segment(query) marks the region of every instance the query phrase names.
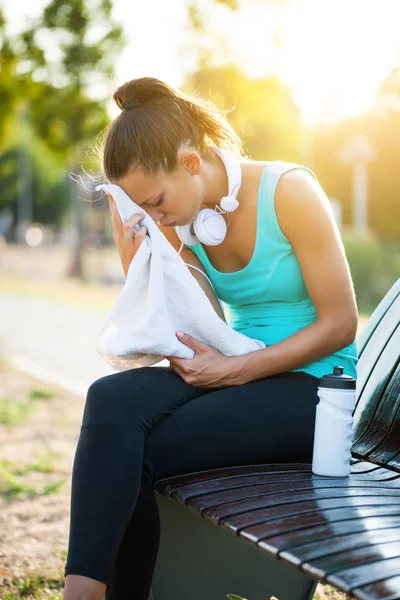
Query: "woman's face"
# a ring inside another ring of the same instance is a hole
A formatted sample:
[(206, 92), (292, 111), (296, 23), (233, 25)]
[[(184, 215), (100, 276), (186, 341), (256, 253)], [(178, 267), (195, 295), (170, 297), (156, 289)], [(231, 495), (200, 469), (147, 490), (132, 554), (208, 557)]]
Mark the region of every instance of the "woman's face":
[(201, 159), (196, 151), (185, 151), (178, 156), (178, 165), (174, 172), (170, 174), (161, 171), (155, 175), (148, 175), (142, 170), (137, 170), (116, 182), (130, 197), (134, 202), (142, 207), (152, 218), (155, 222), (163, 226), (186, 225), (194, 219), (201, 208), (204, 196), (203, 182), (200, 174), (201, 168)]

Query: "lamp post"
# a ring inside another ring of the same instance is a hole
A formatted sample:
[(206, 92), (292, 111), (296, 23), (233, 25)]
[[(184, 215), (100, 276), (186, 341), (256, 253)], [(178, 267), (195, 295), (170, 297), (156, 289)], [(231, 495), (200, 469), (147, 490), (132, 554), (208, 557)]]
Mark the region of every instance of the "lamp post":
[(16, 210), (17, 224), (16, 231), (17, 241), (21, 242), (25, 240), (25, 233), (27, 228), (33, 220), (33, 176), (32, 159), (29, 148), (31, 132), (29, 126), (29, 104), (25, 104), (18, 109), (18, 121), (16, 157), (17, 193), (17, 203)]
[(368, 163), (375, 158), (375, 152), (365, 135), (355, 135), (346, 143), (339, 155), (339, 160), (344, 164), (350, 164), (352, 168), (353, 221), (353, 227), (358, 232), (364, 234), (368, 233)]

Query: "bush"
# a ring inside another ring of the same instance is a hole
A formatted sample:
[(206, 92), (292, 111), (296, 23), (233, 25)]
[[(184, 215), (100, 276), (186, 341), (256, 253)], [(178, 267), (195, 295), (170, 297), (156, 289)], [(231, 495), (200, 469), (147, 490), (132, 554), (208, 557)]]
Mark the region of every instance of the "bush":
[(359, 312), (368, 314), (372, 312), (383, 297), (400, 275), (400, 244), (385, 244), (376, 239), (364, 237), (350, 237), (344, 240), (346, 253), (350, 266), (351, 273), (355, 288)]

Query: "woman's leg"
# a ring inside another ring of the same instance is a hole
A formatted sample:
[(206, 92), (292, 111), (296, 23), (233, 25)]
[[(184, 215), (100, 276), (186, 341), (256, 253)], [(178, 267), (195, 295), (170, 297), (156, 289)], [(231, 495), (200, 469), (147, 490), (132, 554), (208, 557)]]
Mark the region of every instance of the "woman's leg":
[(118, 598), (126, 600), (135, 600), (148, 599), (159, 546), (160, 534), (160, 524), (158, 508), (153, 488), (144, 482), (140, 490), (135, 508), (119, 547), (113, 570), (109, 589), (106, 595), (107, 600)]
[[(158, 479), (188, 472), (245, 464), (292, 462), (311, 462), (317, 397), (317, 379), (305, 373), (289, 373), (252, 382), (246, 385), (220, 389), (195, 399), (177, 409), (169, 416), (155, 426), (147, 435), (145, 445), (142, 489), (146, 490), (147, 500), (137, 505), (117, 557), (115, 573), (106, 600), (148, 600), (158, 546), (155, 534), (159, 527), (156, 501), (150, 490)], [(141, 550), (147, 558), (142, 560)]]
[[(144, 439), (149, 430), (186, 402), (205, 394), (205, 390), (188, 385), (175, 373), (158, 368), (142, 368), (106, 376), (93, 383), (89, 388), (83, 418), (82, 427), (74, 461), (72, 486), (70, 535), (66, 574), (65, 599), (78, 599), (80, 586), (85, 583), (85, 594), (80, 597), (102, 598), (104, 586), (99, 588), (98, 582), (109, 584), (113, 563), (123, 535), (132, 515), (141, 487)], [(90, 596), (90, 580), (95, 580), (93, 586), (94, 594)]]

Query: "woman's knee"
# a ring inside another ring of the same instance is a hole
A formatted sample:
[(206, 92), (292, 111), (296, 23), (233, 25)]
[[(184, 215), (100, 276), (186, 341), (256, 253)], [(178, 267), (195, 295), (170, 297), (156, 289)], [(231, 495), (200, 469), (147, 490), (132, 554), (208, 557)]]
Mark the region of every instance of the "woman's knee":
[(109, 380), (113, 375), (102, 377), (94, 381), (88, 388), (83, 418), (83, 423), (96, 422), (107, 423), (111, 415), (111, 406), (113, 402), (113, 389), (112, 384)]
[(149, 393), (154, 379), (154, 371), (149, 367), (142, 368), (129, 370), (104, 376), (94, 381), (88, 389), (83, 419), (84, 423), (92, 422), (125, 424), (127, 419), (134, 420), (136, 416), (140, 418), (141, 406), (146, 404), (146, 389)]

